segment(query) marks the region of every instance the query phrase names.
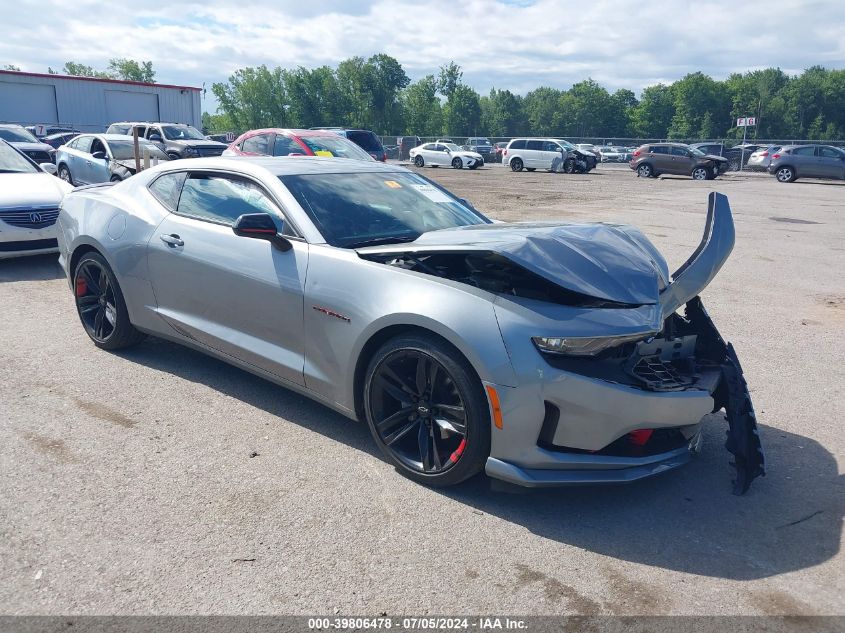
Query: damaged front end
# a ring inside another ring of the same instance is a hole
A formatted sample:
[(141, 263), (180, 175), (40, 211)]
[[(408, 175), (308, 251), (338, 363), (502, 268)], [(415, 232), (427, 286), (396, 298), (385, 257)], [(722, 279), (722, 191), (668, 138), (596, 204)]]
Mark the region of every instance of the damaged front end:
[(722, 339), (698, 296), (719, 271), (733, 248), (735, 237), (730, 207), (725, 196), (710, 194), (704, 237), (692, 255), (670, 278), (665, 261), (650, 242), (633, 227), (610, 225), (497, 224), (429, 232), (412, 243), (359, 249), (358, 255), (371, 261), (460, 283), (494, 294), (499, 327), (522, 386), (499, 393), (518, 424), (495, 432), (487, 473), (523, 485), (560, 485), (573, 482), (618, 482), (655, 474), (682, 464), (699, 438), (699, 422), (707, 413), (725, 409), (728, 426), (726, 447), (733, 456), (736, 470), (733, 493), (744, 494), (754, 479), (765, 474), (763, 452), (747, 384), (733, 347)]

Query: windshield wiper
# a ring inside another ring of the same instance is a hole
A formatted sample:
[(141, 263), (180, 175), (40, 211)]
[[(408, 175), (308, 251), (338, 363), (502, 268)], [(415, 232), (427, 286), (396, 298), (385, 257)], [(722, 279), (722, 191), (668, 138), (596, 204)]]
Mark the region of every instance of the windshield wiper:
[(348, 243), (344, 245), (344, 248), (358, 248), (366, 246), (371, 246), (388, 244), (412, 242), (420, 236), (388, 236), (386, 237), (377, 237)]

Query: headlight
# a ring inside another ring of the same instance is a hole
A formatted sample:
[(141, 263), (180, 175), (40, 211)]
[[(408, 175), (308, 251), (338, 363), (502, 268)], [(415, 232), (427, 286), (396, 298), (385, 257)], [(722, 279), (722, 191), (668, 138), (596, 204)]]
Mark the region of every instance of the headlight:
[(186, 147), (184, 151), (185, 155), (198, 155), (198, 151), (194, 148), (190, 147)]
[(603, 337), (531, 337), (534, 343), (541, 352), (573, 356), (594, 356), (603, 351), (630, 342), (642, 340), (654, 335), (655, 331), (628, 335)]

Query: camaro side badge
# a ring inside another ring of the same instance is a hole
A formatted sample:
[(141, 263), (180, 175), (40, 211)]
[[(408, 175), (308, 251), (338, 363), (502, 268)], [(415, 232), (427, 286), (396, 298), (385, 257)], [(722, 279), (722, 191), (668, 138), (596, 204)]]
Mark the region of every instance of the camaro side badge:
[(323, 314), (337, 318), (348, 323), (352, 321), (350, 318), (327, 308), (314, 305), (313, 309)]

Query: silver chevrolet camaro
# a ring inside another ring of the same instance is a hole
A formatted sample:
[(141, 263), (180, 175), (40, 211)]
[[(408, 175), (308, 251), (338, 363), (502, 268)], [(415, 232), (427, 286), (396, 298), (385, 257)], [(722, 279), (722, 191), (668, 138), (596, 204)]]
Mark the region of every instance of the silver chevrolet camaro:
[(681, 466), (699, 446), (702, 417), (725, 407), (728, 424), (728, 447), (738, 468), (733, 490), (741, 494), (765, 468), (754, 413), (737, 356), (714, 327), (698, 296), (727, 258), (734, 244), (734, 226), (726, 197), (711, 193), (703, 239), (688, 261), (670, 277), (665, 260), (641, 232), (624, 224), (496, 223), (425, 177), (393, 165), (347, 159), (298, 158), (210, 158), (164, 163), (120, 183), (82, 187), (65, 196), (58, 222), (60, 255), (84, 330), (97, 346), (110, 351), (138, 343), (148, 333), (190, 346), (309, 396), (353, 419), (365, 420), (384, 455), (405, 475), (429, 485), (453, 485), (483, 470), (492, 477), (527, 486), (628, 482)]

